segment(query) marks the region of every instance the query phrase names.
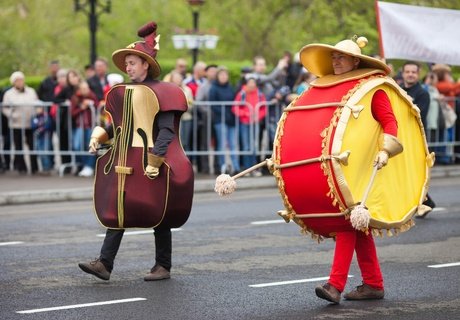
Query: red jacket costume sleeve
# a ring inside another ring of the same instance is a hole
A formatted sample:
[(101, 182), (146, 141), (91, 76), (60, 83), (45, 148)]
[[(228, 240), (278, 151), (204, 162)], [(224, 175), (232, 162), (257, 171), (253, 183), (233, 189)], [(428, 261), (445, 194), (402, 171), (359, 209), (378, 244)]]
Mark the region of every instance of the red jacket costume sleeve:
[(398, 127), (397, 121), (392, 109), (389, 99), (386, 93), (382, 90), (377, 90), (372, 99), (372, 103), (371, 108), (374, 119), (380, 123), (383, 129), (383, 132), (397, 137)]

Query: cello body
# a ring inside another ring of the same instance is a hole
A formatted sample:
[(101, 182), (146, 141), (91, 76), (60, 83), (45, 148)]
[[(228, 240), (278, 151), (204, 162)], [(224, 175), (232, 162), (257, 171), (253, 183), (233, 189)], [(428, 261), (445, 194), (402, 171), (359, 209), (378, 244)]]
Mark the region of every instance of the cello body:
[[(105, 227), (113, 229), (138, 228), (152, 228), (160, 226), (175, 228), (179, 227), (187, 221), (191, 210), (193, 196), (194, 178), (192, 166), (181, 145), (178, 133), (181, 114), (187, 110), (187, 103), (181, 89), (173, 84), (157, 81), (116, 85), (108, 92), (105, 109), (111, 118), (113, 127), (113, 142), (107, 152), (97, 159), (96, 166), (93, 200), (95, 213), (100, 223)], [(149, 178), (145, 173), (148, 152), (152, 150), (158, 131), (155, 120), (159, 112), (175, 112), (174, 123), (175, 135), (170, 143), (158, 176), (154, 179)]]

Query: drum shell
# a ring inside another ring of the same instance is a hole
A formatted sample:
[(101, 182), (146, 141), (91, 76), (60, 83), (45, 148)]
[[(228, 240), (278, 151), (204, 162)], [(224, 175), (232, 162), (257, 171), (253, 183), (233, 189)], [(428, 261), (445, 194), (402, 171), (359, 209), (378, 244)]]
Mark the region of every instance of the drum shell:
[[(366, 203), (371, 214), (371, 227), (381, 229), (400, 228), (410, 220), (425, 196), (429, 175), (428, 151), (418, 110), (410, 101), (407, 95), (394, 83), (381, 79), (373, 85), (362, 85), (366, 82), (349, 81), (330, 90), (326, 88), (311, 88), (293, 104), (297, 107), (336, 102), (336, 106), (325, 107), (285, 112), (281, 118), (275, 140), (274, 163), (277, 165), (321, 156), (338, 155), (346, 151), (350, 151), (348, 166), (332, 160), (277, 170), (275, 173), (286, 210), (304, 230), (328, 237), (339, 231), (349, 231), (353, 230), (346, 216), (351, 208), (360, 201), (370, 180), (373, 161), (377, 152), (382, 129), (378, 122), (373, 118), (370, 106), (373, 94), (378, 90), (384, 90), (388, 95), (399, 127), (398, 136), (404, 147), (404, 152), (390, 160), (387, 166), (378, 172)], [(356, 115), (351, 111), (361, 109)], [(346, 104), (353, 100), (352, 106)], [(302, 218), (309, 215), (313, 217)]]

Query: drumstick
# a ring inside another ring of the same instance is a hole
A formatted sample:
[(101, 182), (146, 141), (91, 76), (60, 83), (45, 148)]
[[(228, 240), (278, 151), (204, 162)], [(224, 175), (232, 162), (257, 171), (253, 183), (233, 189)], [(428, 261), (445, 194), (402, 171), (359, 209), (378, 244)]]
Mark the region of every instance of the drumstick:
[(235, 180), (257, 169), (266, 165), (272, 172), (274, 168), (275, 169), (283, 169), (318, 162), (322, 162), (330, 160), (334, 160), (344, 165), (348, 165), (348, 157), (350, 156), (350, 152), (351, 151), (347, 150), (338, 155), (331, 155), (321, 156), (313, 158), (290, 162), (278, 165), (274, 165), (273, 160), (270, 158), (263, 161), (233, 176), (227, 174), (223, 174), (219, 175), (216, 179), (215, 187), (214, 191), (221, 196), (228, 195), (234, 192), (236, 188), (236, 182)]
[(371, 188), (375, 179), (376, 174), (378, 170), (378, 166), (374, 165), (371, 177), (369, 182), (363, 195), (361, 203), (353, 208), (350, 215), (350, 221), (353, 227), (357, 230), (367, 230), (370, 220), (370, 214), (367, 207), (364, 205), (367, 199)]

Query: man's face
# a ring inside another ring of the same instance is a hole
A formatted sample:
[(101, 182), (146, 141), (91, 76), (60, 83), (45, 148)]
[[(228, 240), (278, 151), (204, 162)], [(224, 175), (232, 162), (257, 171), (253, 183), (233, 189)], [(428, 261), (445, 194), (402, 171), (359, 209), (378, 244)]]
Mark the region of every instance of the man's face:
[(59, 69), (59, 64), (57, 63), (51, 63), (49, 67), (50, 73), (51, 75), (56, 76), (57, 73)]
[(127, 73), (130, 79), (134, 82), (142, 82), (147, 77), (148, 71), (149, 66), (147, 62), (138, 56), (136, 55), (127, 55), (125, 58), (126, 73)]
[(185, 60), (181, 59), (176, 62), (176, 68), (177, 72), (178, 72), (184, 75), (185, 73), (186, 75), (187, 67), (187, 62)]
[(335, 76), (336, 75), (338, 75), (346, 73), (355, 69), (359, 63), (359, 59), (349, 55), (339, 52), (333, 52), (331, 56), (332, 58), (332, 64)]
[(216, 79), (217, 69), (216, 67), (211, 67), (206, 71), (206, 75), (207, 79), (213, 80)]
[(255, 62), (253, 67), (254, 71), (254, 72), (264, 74), (266, 70), (266, 63), (265, 59), (257, 59)]
[(417, 65), (410, 64), (406, 65), (405, 65), (402, 71), (402, 76), (404, 83), (405, 87), (410, 87), (416, 84), (419, 80), (419, 70)]
[(104, 76), (106, 74), (107, 70), (107, 66), (105, 62), (100, 60), (96, 60), (94, 65), (96, 74), (99, 76)]

